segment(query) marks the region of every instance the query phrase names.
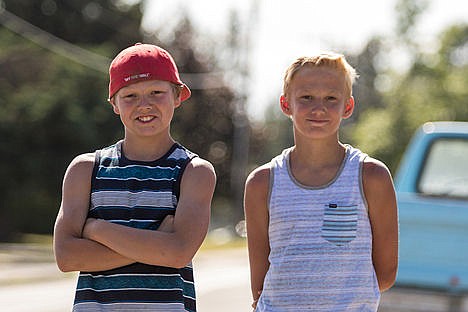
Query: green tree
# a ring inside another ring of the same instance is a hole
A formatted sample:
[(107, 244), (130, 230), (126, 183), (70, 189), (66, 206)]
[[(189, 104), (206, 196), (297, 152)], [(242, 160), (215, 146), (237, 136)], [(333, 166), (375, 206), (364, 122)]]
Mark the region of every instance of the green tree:
[(60, 38), (68, 42), (81, 45), (99, 45), (104, 42), (108, 42), (115, 46), (115, 50), (119, 50), (141, 40), (141, 36), (139, 31), (142, 17), (142, 12), (139, 3), (132, 5), (126, 4), (126, 1), (104, 0), (86, 0), (82, 1), (68, 0), (43, 0), (39, 1), (19, 0), (3, 0), (4, 8), (8, 11), (25, 20), (39, 28)]
[[(61, 181), (67, 165), (76, 155), (111, 144), (123, 136), (122, 126), (106, 101), (108, 76), (103, 70), (118, 50), (144, 38), (140, 33), (139, 23), (132, 22), (131, 37), (118, 30), (103, 38), (98, 31), (90, 32), (85, 31), (98, 25), (89, 25), (81, 10), (73, 6), (77, 3), (70, 1), (56, 2), (57, 8), (48, 25), (39, 24), (42, 19), (31, 13), (36, 11), (38, 3), (23, 1), (12, 1), (7, 3), (7, 13), (24, 11), (22, 17), (32, 19), (25, 22), (16, 19), (10, 25), (12, 15), (0, 14), (0, 21), (8, 24), (8, 28), (0, 28), (0, 110), (2, 114), (0, 118), (0, 149), (1, 153), (0, 172), (4, 178), (0, 183), (0, 241), (10, 239), (17, 233), (51, 233), (60, 200)], [(202, 52), (196, 44), (197, 35), (186, 17), (174, 29), (174, 40), (162, 43), (156, 35), (146, 38), (145, 42), (153, 42), (167, 48), (175, 58), (184, 79), (192, 87), (193, 95), (176, 113), (173, 128), (174, 137), (188, 147), (214, 163), (219, 178), (216, 201), (225, 205), (214, 204), (216, 214), (229, 216), (231, 209), (229, 183), (232, 135), (232, 104), (234, 93), (218, 76), (209, 73), (218, 70), (215, 45)], [(81, 47), (107, 57), (99, 57), (106, 64), (99, 64), (98, 68), (89, 68), (79, 54), (67, 55), (68, 49), (80, 49)], [(101, 6), (118, 10), (121, 19), (134, 20), (139, 5), (122, 11), (110, 1), (100, 1)], [(62, 33), (63, 24), (74, 12), (84, 18), (79, 18), (75, 29)], [(47, 48), (68, 44), (64, 39), (80, 45), (69, 46), (58, 55)], [(45, 35), (28, 24), (45, 27), (55, 36)], [(31, 32), (42, 37), (37, 40), (30, 36)], [(42, 46), (45, 38), (51, 40), (50, 44)], [(81, 28), (86, 35), (75, 35)], [(99, 40), (95, 40), (93, 33), (99, 33)], [(15, 5), (23, 5), (19, 9)]]
[(235, 92), (223, 82), (223, 77), (211, 74), (218, 73), (222, 71), (214, 53), (219, 47), (214, 43), (205, 38), (205, 47), (197, 47), (196, 40), (199, 36), (186, 15), (182, 13), (179, 21), (173, 30), (174, 35), (172, 41), (162, 42), (157, 36), (158, 30), (153, 31), (154, 36), (149, 36), (146, 40), (162, 46), (173, 54), (183, 80), (191, 87), (192, 95), (175, 113), (171, 128), (174, 138), (193, 151), (213, 163), (217, 174), (217, 183), (213, 207), (213, 222), (222, 225), (231, 223), (234, 216), (231, 187), (230, 183), (231, 173), (233, 126), (233, 105), (235, 98)]
[(104, 142), (109, 142), (115, 139), (119, 132), (118, 124), (106, 102), (106, 77), (102, 74), (46, 52), (33, 45), (21, 41), (8, 47), (8, 53), (2, 53), (0, 69), (3, 73), (9, 73), (0, 79), (0, 109), (2, 113), (0, 117), (1, 156), (2, 160), (0, 170), (3, 177), (11, 177), (2, 181), (2, 207), (0, 221), (9, 225), (0, 227), (4, 231), (13, 230), (23, 232), (48, 233), (51, 231), (54, 217), (59, 206), (60, 182), (67, 164), (73, 156), (81, 152), (94, 149)]
[(425, 122), (441, 120), (468, 120), (468, 108), (466, 104), (468, 77), (468, 63), (466, 57), (468, 42), (468, 25), (455, 25), (443, 31), (439, 37), (439, 49), (434, 53), (414, 51), (419, 55), (406, 73), (398, 75), (393, 74), (393, 87), (383, 94), (386, 105), (383, 109), (371, 109), (363, 113), (359, 123), (353, 134), (353, 138), (363, 149), (387, 162), (394, 171), (401, 156), (415, 129)]
[[(115, 141), (122, 133), (118, 120), (106, 102), (108, 77), (98, 68), (82, 66), (88, 62), (87, 57), (67, 48), (81, 51), (79, 46), (68, 45), (64, 39), (77, 43), (107, 57), (98, 58), (106, 64), (97, 64), (105, 68), (109, 58), (126, 42), (135, 40), (139, 33), (139, 22), (127, 23), (127, 28), (133, 35), (130, 40), (121, 33), (108, 27), (106, 32), (88, 21), (82, 11), (70, 6), (74, 1), (3, 1), (3, 8), (7, 11), (0, 11), (0, 20), (6, 27), (0, 28), (0, 110), (2, 114), (0, 118), (0, 148), (1, 154), (0, 173), (4, 178), (0, 183), (0, 240), (12, 239), (15, 233), (27, 232), (38, 233), (51, 233), (60, 200), (61, 181), (67, 165), (76, 154), (92, 150)], [(101, 1), (102, 8), (117, 10), (123, 20), (129, 11), (128, 21), (134, 21), (136, 10), (131, 8), (125, 12), (108, 2)], [(48, 15), (38, 9), (38, 5), (56, 4), (53, 14)], [(58, 55), (49, 50), (64, 47), (62, 55)], [(53, 34), (47, 34), (31, 25), (41, 26)], [(99, 42), (95, 45), (94, 33), (99, 33)], [(73, 21), (73, 25), (63, 26), (66, 20)], [(71, 18), (75, 11), (76, 19)]]

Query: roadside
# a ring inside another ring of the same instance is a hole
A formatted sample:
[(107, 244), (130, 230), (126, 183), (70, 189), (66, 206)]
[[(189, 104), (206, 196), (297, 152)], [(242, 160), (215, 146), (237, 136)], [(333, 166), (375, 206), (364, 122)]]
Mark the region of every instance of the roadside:
[[(250, 311), (250, 294), (247, 251), (243, 242), (236, 242), (227, 245), (219, 244), (213, 244), (208, 241), (195, 257), (194, 262), (199, 310), (204, 312), (217, 311), (221, 305), (226, 312)], [(64, 305), (69, 306), (72, 299), (76, 273), (61, 273), (55, 265), (51, 244), (0, 244), (0, 293), (13, 295), (20, 287), (23, 296), (28, 297), (24, 290), (29, 287), (36, 297), (41, 297), (41, 291), (36, 288), (48, 288), (41, 285), (60, 288), (62, 293), (56, 297), (64, 300)], [(399, 288), (395, 287), (382, 295), (379, 312), (468, 312), (468, 297), (450, 297), (444, 294), (424, 290)], [(9, 311), (28, 311), (20, 308), (14, 309), (8, 305)], [(0, 299), (0, 309), (8, 307)], [(43, 311), (53, 312), (50, 310), (44, 309)], [(226, 302), (233, 303), (226, 306)], [(55, 311), (62, 311), (58, 307)]]
[[(76, 273), (63, 273), (57, 267), (55, 261), (51, 243), (6, 243), (0, 244), (0, 288), (20, 284), (60, 280), (66, 278), (76, 278)], [(197, 254), (194, 260), (195, 265), (199, 265), (205, 267), (204, 262), (212, 262), (216, 263), (215, 259), (220, 259), (216, 262), (223, 264), (227, 267), (230, 263), (245, 259), (241, 264), (247, 266), (245, 243), (241, 240), (228, 243), (221, 242), (208, 238), (201, 249)]]
[(13, 243), (11, 244), (0, 244), (0, 287), (6, 287), (14, 285), (37, 282), (52, 281), (75, 276), (73, 273), (66, 274), (59, 271), (55, 263), (51, 245), (39, 244), (31, 244)]
[[(69, 311), (73, 301), (76, 273), (65, 274), (59, 271), (55, 264), (51, 247), (32, 244), (0, 244), (0, 311), (7, 310), (11, 312), (27, 312), (34, 306), (36, 312), (52, 312)], [(246, 248), (236, 243), (226, 247), (222, 245), (210, 244), (204, 246), (196, 256), (194, 262), (198, 311), (211, 312), (218, 311), (221, 306), (224, 312), (250, 311), (250, 295), (247, 254)]]

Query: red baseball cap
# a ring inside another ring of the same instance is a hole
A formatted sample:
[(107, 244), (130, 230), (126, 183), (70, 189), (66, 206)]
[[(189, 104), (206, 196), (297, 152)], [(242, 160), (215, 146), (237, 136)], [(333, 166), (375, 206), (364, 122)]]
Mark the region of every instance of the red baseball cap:
[(155, 45), (138, 43), (133, 46), (127, 48), (123, 50), (115, 57), (110, 66), (109, 71), (110, 80), (109, 85), (109, 100), (121, 88), (137, 82), (148, 80), (161, 80), (170, 82), (181, 86), (181, 101), (188, 99), (191, 94), (190, 89), (180, 80), (177, 67), (171, 55), (165, 50)]

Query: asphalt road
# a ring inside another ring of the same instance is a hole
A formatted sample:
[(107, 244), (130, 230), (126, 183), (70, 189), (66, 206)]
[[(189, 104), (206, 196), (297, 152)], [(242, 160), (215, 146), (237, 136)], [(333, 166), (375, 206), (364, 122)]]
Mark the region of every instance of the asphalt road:
[[(4, 263), (0, 263), (0, 311), (17, 312), (57, 312), (70, 311), (73, 300), (76, 278), (76, 274), (63, 274), (56, 267), (54, 263)], [(195, 278), (198, 310), (204, 312), (218, 311), (229, 312), (250, 311), (250, 297), (247, 252), (243, 249), (234, 249), (236, 250), (206, 251), (201, 253), (194, 258)]]
[[(54, 263), (29, 263), (25, 262), (13, 263), (0, 262), (0, 311), (17, 312), (57, 312), (70, 311), (73, 299), (76, 280), (76, 274), (64, 274), (58, 271)], [(247, 253), (244, 248), (229, 250), (201, 251), (194, 260), (198, 312), (234, 312), (251, 311), (250, 305), (251, 301), (250, 296), (249, 279)], [(382, 296), (379, 312), (468, 312), (468, 298), (463, 298), (454, 302), (446, 296), (421, 290), (393, 288)]]

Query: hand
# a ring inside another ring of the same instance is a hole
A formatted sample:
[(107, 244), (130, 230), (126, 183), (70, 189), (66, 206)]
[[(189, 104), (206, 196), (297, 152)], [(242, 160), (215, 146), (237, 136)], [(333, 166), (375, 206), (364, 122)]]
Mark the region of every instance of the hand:
[(159, 231), (170, 233), (172, 233), (174, 230), (174, 216), (172, 215), (167, 215), (162, 222), (159, 227), (158, 230)]
[(258, 301), (262, 292), (263, 291), (258, 291), (257, 294), (258, 292), (258, 297), (255, 299), (254, 300), (252, 304), (252, 307), (254, 310), (255, 311)]
[(92, 239), (91, 237), (93, 229), (93, 226), (98, 220), (94, 218), (88, 218), (83, 226), (82, 237), (88, 239)]

